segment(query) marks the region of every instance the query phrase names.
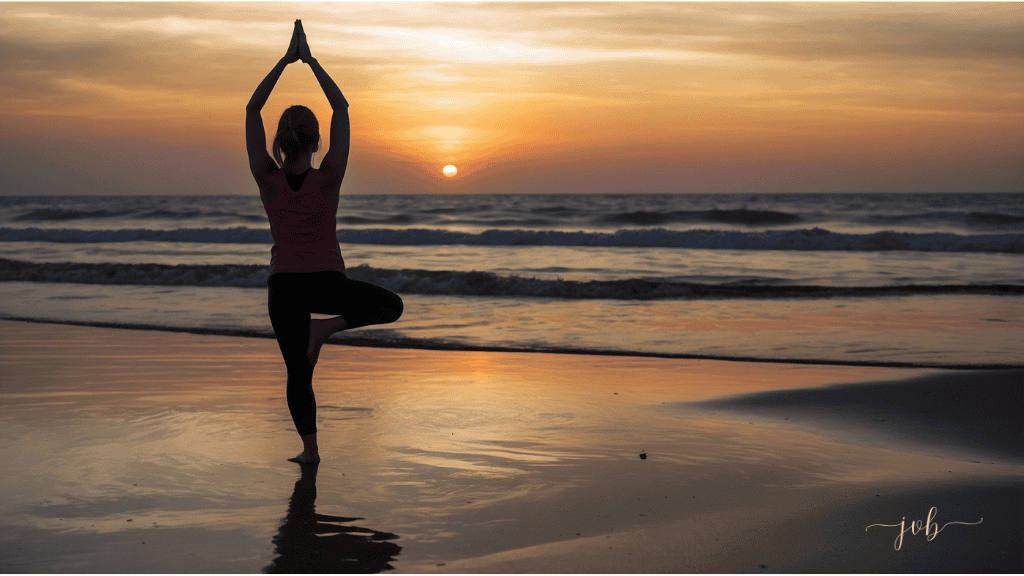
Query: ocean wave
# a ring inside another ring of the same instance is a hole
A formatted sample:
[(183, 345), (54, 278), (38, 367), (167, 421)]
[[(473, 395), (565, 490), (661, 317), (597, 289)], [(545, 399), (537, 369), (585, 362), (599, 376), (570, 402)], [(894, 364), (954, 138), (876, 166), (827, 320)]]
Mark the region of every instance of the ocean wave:
[(172, 210), (160, 209), (138, 212), (130, 210), (88, 210), (39, 208), (14, 217), (10, 221), (27, 222), (55, 222), (77, 220), (116, 218), (124, 218), (144, 220), (154, 220), (158, 219), (173, 220), (190, 220), (198, 218), (222, 218), (238, 220), (249, 222), (266, 222), (267, 218), (262, 215), (243, 214), (234, 212), (194, 210)]
[(127, 213), (123, 211), (95, 210), (83, 210), (63, 209), (41, 208), (26, 213), (13, 218), (12, 221), (63, 221), (83, 219), (104, 218), (118, 217)]
[(447, 220), (445, 223), (449, 225), (461, 225), (477, 227), (492, 227), (512, 228), (520, 226), (533, 227), (551, 227), (561, 224), (556, 220), (537, 218), (492, 218), (488, 219), (479, 218), (475, 219), (455, 219)]
[(643, 226), (662, 225), (673, 223), (702, 223), (737, 224), (751, 227), (780, 225), (796, 223), (802, 220), (800, 216), (784, 212), (763, 210), (734, 209), (730, 210), (713, 209), (704, 211), (675, 211), (663, 212), (639, 211), (619, 213), (603, 218), (602, 222), (617, 224), (630, 224)]
[[(555, 280), (498, 275), (490, 272), (380, 269), (361, 265), (347, 270), (348, 277), (377, 284), (401, 294), (476, 296), (491, 297), (532, 297), (566, 299), (602, 299), (635, 300), (684, 299), (692, 300), (717, 299), (820, 298), (953, 294), (993, 294), (1024, 295), (1024, 285), (895, 285), (860, 287), (783, 285), (776, 279), (766, 279), (765, 284), (743, 283), (703, 284), (666, 279), (633, 278), (624, 280), (594, 281)], [(88, 284), (229, 287), (261, 288), (266, 285), (268, 267), (261, 265), (184, 265), (85, 263), (36, 263), (0, 258), (0, 281), (49, 282)]]
[(887, 225), (898, 224), (923, 227), (935, 224), (953, 224), (975, 229), (992, 228), (1002, 229), (1011, 228), (1020, 228), (1024, 223), (1024, 216), (995, 212), (973, 212), (944, 211), (936, 212), (905, 214), (876, 214), (856, 219), (862, 223), (872, 225)]
[(379, 218), (372, 218), (356, 216), (339, 216), (337, 219), (338, 223), (345, 225), (382, 224), (408, 224), (417, 222), (418, 220), (408, 215), (400, 214), (392, 216)]
[(580, 213), (580, 209), (562, 205), (558, 205), (554, 206), (542, 206), (528, 209), (531, 214), (542, 214), (560, 216), (576, 216)]
[(973, 212), (966, 215), (969, 222), (988, 225), (1015, 225), (1024, 224), (1024, 216), (1009, 215), (1000, 213), (985, 213)]
[(169, 242), (208, 243), (273, 244), (269, 229), (260, 229), (240, 227), (226, 229), (216, 228), (180, 228), (172, 230), (139, 229), (91, 230), (76, 229), (0, 228), (0, 241), (20, 241), (66, 243), (100, 243), (144, 241)]
[[(835, 233), (821, 228), (751, 232), (710, 230), (671, 231), (659, 228), (647, 230), (628, 229), (607, 233), (603, 232), (507, 229), (492, 229), (481, 232), (464, 232), (419, 228), (340, 229), (338, 239), (341, 243), (375, 245), (571, 246), (600, 247), (657, 247), (699, 249), (832, 251), (888, 251), (1024, 253), (1024, 234), (961, 235), (949, 233), (911, 233), (884, 231), (871, 234)], [(23, 241), (73, 243), (151, 241), (170, 242), (272, 244), (269, 229), (236, 227), (232, 228), (184, 228), (172, 230), (134, 229), (104, 230), (17, 228), (0, 228), (0, 241)]]
[(175, 220), (190, 220), (200, 218), (220, 218), (245, 221), (255, 223), (268, 221), (264, 215), (245, 214), (233, 212), (217, 211), (187, 210), (170, 210), (159, 209), (136, 214), (131, 217), (146, 220), (158, 219)]

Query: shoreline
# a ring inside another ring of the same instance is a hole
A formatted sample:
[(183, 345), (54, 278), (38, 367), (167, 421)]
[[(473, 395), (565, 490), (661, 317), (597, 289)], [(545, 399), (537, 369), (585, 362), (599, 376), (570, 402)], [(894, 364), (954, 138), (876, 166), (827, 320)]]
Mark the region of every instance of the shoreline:
[[(852, 361), (817, 359), (784, 359), (749, 356), (657, 353), (653, 352), (561, 348), (533, 348), (467, 345), (454, 343), (443, 345), (426, 344), (411, 339), (387, 341), (347, 337), (329, 339), (324, 345), (368, 348), (454, 352), (485, 352), (519, 354), (540, 354), (680, 360), (699, 360), (767, 364), (785, 364), (815, 366), (836, 366), (905, 369), (931, 369), (957, 371), (996, 371), (1024, 369), (1024, 363), (990, 363), (952, 364), (920, 362)], [(0, 321), (77, 326), (110, 329), (163, 332), (184, 334), (266, 339), (275, 340), (271, 331), (166, 326), (146, 324), (120, 324), (112, 322), (43, 319), (11, 316), (4, 316)]]
[[(1019, 572), (1023, 567), (1020, 543), (1024, 478), (1020, 463), (931, 454), (912, 443), (865, 444), (858, 437), (836, 438), (817, 424), (802, 428), (744, 411), (745, 418), (716, 416), (694, 404), (766, 394), (782, 407), (785, 394), (813, 394), (805, 402), (817, 406), (830, 386), (893, 386), (920, 378), (968, 379), (977, 373), (957, 371), (537, 354), (338, 347), (323, 351), (315, 380), (323, 461), (315, 475), (288, 461), (300, 448), (285, 405), (283, 364), (273, 340), (0, 321), (1, 459), (11, 463), (0, 496), (6, 510), (0, 523), (0, 571), (102, 573), (311, 571), (310, 555), (331, 572), (353, 566), (409, 572), (591, 572)], [(948, 525), (934, 540), (907, 532), (901, 550), (894, 550), (895, 529), (867, 526), (925, 519), (934, 506), (939, 523), (984, 521), (976, 525)]]

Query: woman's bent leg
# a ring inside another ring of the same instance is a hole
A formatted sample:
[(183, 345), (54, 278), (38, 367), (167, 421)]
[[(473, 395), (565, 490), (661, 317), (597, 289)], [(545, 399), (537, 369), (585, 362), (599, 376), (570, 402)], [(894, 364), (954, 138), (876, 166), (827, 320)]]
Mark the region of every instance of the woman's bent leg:
[(307, 350), (307, 355), (308, 361), (311, 366), (315, 366), (317, 362), (322, 347), (327, 338), (333, 334), (348, 328), (348, 324), (343, 315), (328, 319), (312, 319), (309, 324), (309, 334)]
[(349, 279), (341, 272), (325, 272), (317, 274), (316, 289), (305, 293), (311, 312), (337, 315), (333, 318), (324, 320), (312, 320), (310, 324), (309, 345), (307, 355), (310, 363), (315, 364), (323, 343), (330, 335), (339, 331), (371, 325), (390, 323), (396, 321), (404, 312), (404, 303), (398, 295), (386, 289), (367, 282)]
[(351, 279), (339, 272), (324, 273), (325, 281), (316, 283), (319, 289), (309, 295), (310, 312), (343, 316), (346, 320), (348, 330), (365, 326), (390, 323), (399, 319), (405, 309), (401, 297), (387, 289), (367, 282)]
[(349, 329), (365, 326), (391, 323), (397, 321), (401, 316), (404, 310), (404, 303), (398, 295), (382, 287), (370, 283), (357, 280), (347, 279), (346, 286), (340, 297), (343, 310), (342, 314), (347, 320)]

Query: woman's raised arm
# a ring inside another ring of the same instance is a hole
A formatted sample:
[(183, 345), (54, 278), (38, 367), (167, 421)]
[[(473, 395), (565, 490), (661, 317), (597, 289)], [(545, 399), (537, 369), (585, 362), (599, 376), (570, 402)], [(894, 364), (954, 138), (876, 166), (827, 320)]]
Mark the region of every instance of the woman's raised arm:
[(287, 65), (298, 61), (301, 25), (297, 19), (287, 53), (274, 67), (261, 82), (257, 87), (246, 107), (246, 143), (250, 166), (253, 176), (258, 179), (273, 170), (276, 165), (267, 151), (266, 135), (261, 112), (284, 69)]
[(297, 29), (299, 37), (298, 55), (300, 59), (310, 67), (321, 87), (333, 111), (330, 129), (330, 139), (329, 148), (320, 165), (320, 169), (330, 173), (339, 186), (346, 170), (350, 146), (350, 121), (348, 113), (348, 102), (335, 82), (311, 54), (301, 23), (297, 21)]

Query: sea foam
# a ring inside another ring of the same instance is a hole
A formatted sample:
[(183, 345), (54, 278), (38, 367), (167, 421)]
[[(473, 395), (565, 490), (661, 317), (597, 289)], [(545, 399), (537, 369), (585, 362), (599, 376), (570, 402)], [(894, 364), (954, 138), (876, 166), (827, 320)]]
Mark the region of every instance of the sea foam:
[[(949, 233), (914, 233), (883, 231), (870, 234), (835, 233), (821, 228), (749, 232), (706, 229), (685, 231), (624, 229), (609, 233), (578, 231), (503, 229), (492, 229), (481, 232), (466, 232), (419, 228), (399, 228), (341, 229), (337, 235), (339, 242), (351, 244), (386, 245), (559, 246), (688, 248), (693, 249), (843, 251), (890, 251), (1024, 253), (1024, 234), (961, 235)], [(0, 241), (35, 241), (69, 243), (155, 241), (168, 242), (272, 244), (269, 229), (241, 227), (228, 228), (183, 228), (171, 230), (135, 229), (100, 230), (21, 228), (0, 228)]]

